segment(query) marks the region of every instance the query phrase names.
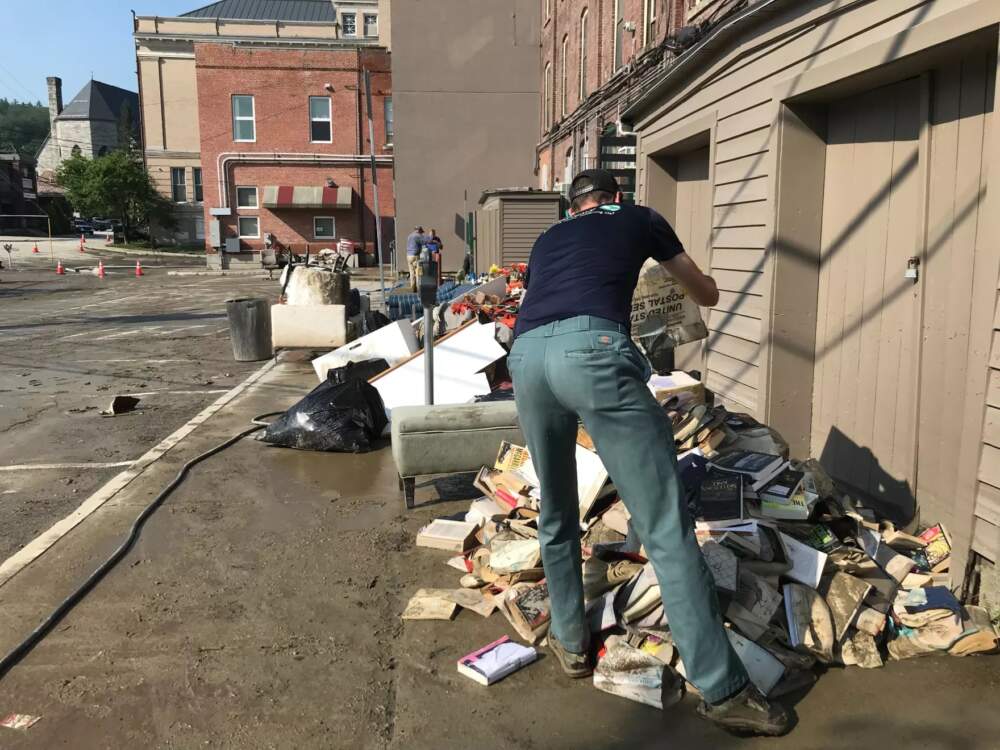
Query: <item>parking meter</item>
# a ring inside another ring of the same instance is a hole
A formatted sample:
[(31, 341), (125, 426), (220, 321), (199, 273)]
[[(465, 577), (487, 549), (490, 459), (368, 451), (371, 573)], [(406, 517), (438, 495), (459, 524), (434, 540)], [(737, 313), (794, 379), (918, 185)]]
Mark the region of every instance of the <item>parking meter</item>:
[(433, 317), (433, 309), (437, 302), (438, 280), (438, 264), (425, 249), (421, 256), (420, 299), (424, 313), (425, 382), (425, 405), (433, 405), (434, 394), (433, 345), (434, 332)]

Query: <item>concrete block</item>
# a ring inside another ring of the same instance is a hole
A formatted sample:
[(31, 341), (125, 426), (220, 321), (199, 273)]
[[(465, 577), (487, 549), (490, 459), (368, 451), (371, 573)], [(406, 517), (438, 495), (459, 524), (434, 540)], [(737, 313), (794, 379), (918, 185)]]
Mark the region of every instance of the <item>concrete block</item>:
[(345, 305), (275, 305), (271, 307), (272, 317), (272, 341), (275, 349), (280, 348), (308, 347), (323, 349), (345, 346), (349, 339)]

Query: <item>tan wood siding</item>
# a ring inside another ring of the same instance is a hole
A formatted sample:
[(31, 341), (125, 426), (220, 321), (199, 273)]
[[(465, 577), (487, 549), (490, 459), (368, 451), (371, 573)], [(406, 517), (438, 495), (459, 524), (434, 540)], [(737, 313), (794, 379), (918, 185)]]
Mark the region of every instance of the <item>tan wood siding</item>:
[(748, 180), (759, 177), (767, 176), (767, 170), (766, 161), (758, 154), (716, 164), (715, 171), (715, 183), (719, 185)]
[(718, 332), (710, 338), (708, 345), (710, 351), (716, 351), (746, 362), (755, 362), (759, 354), (760, 343)]
[(766, 176), (716, 186), (715, 192), (715, 206), (766, 200), (768, 196), (768, 185)]
[(974, 522), (972, 548), (994, 563), (1000, 562), (1000, 527), (977, 517)]
[(725, 141), (765, 127), (771, 125), (774, 111), (772, 102), (770, 98), (741, 111), (718, 120), (716, 137), (718, 141)]

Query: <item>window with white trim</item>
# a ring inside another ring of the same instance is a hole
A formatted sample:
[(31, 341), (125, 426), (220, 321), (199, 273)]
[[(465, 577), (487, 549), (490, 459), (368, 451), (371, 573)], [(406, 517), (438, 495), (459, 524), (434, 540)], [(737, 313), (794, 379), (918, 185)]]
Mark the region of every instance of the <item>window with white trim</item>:
[(547, 62), (544, 69), (543, 92), (543, 107), (542, 118), (543, 132), (548, 132), (552, 126), (553, 108), (552, 95), (553, 79), (552, 81), (553, 72), (551, 63)]
[(194, 192), (194, 200), (199, 203), (203, 202), (203, 193), (202, 168), (198, 167), (192, 168)]
[(560, 69), (561, 99), (560, 113), (564, 118), (568, 113), (568, 89), (567, 68), (568, 46), (569, 40), (568, 35), (564, 35), (561, 46), (561, 65)]
[(252, 142), (256, 141), (255, 124), (255, 110), (254, 97), (250, 95), (232, 95), (233, 137), (235, 142)]
[(313, 237), (317, 240), (336, 239), (336, 226), (334, 217), (313, 217), (314, 228)]
[(185, 171), (184, 167), (176, 168), (171, 168), (171, 180), (172, 200), (176, 203), (182, 203), (187, 201)]
[(259, 221), (259, 217), (255, 216), (244, 216), (238, 218), (238, 229), (240, 238), (256, 239), (260, 237)]
[(363, 14), (364, 36), (370, 38), (378, 36), (378, 14)]
[(255, 209), (259, 208), (258, 197), (258, 190), (256, 186), (236, 186), (237, 208)]
[(342, 33), (344, 37), (352, 37), (357, 36), (357, 13), (343, 13), (341, 17)]
[(588, 96), (587, 83), (587, 74), (588, 30), (589, 9), (584, 8), (580, 18), (580, 31), (579, 42), (580, 46), (579, 75), (579, 99), (582, 103)]
[(658, 0), (645, 0), (644, 17), (645, 15), (644, 35), (643, 42), (644, 46), (654, 42), (656, 38), (657, 4)]
[(614, 47), (614, 70), (617, 71), (624, 65), (625, 45), (625, 34), (626, 32), (623, 5), (623, 0), (615, 0), (615, 24)]
[(332, 107), (330, 97), (310, 96), (309, 101), (310, 125), (310, 141), (316, 143), (332, 143)]
[(393, 101), (392, 96), (384, 96), (384, 121), (386, 145), (392, 145), (394, 141), (394, 124)]

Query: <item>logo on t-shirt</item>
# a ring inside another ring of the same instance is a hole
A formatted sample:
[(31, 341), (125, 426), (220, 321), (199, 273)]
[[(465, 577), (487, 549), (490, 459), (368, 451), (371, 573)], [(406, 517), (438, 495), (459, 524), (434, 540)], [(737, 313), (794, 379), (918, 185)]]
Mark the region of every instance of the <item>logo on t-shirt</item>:
[(605, 213), (618, 213), (621, 209), (621, 205), (612, 203), (610, 204), (603, 204), (597, 208), (598, 210)]

